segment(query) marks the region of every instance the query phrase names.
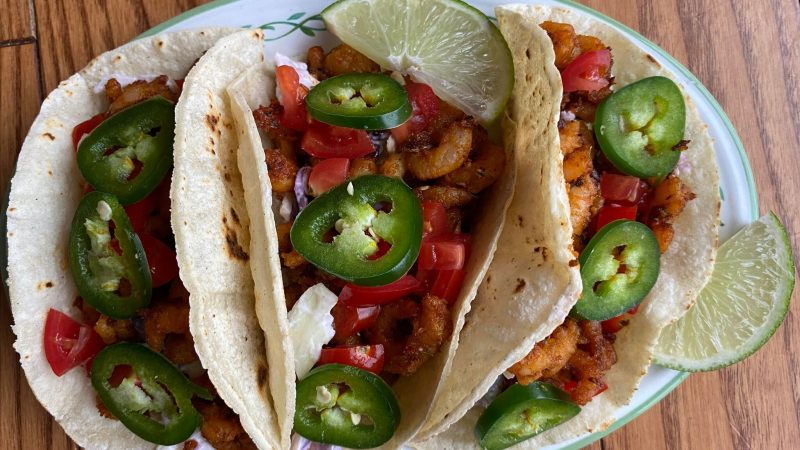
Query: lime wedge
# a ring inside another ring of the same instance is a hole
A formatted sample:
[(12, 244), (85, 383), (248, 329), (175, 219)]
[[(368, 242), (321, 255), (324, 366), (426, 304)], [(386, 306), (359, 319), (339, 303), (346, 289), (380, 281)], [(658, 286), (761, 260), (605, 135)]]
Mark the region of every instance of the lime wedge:
[(787, 312), (795, 282), (795, 269), (790, 241), (783, 226), (774, 213), (769, 213), (740, 231), (720, 247), (711, 279), (701, 292), (694, 307), (681, 319), (663, 330), (654, 355), (655, 363), (674, 369), (691, 372), (715, 370), (739, 362), (763, 346), (782, 323)]
[(514, 70), (511, 52), (497, 27), (480, 11), (458, 0), (341, 0), (324, 9), (322, 16), (329, 30), (344, 42), (378, 63), (384, 68), (410, 75), (415, 80), (429, 85), (439, 97), (475, 117), (484, 124), (489, 124), (500, 116), (512, 92), (514, 81)]

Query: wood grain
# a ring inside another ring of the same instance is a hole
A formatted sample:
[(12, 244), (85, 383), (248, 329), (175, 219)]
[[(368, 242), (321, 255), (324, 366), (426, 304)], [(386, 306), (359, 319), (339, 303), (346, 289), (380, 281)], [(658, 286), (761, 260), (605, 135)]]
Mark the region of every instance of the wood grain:
[(33, 39), (33, 31), (31, 28), (31, 8), (32, 4), (30, 0), (0, 0), (0, 46), (7, 46), (29, 41)]
[[(800, 4), (795, 0), (660, 0), (580, 0), (587, 5), (617, 19), (654, 41), (694, 72), (720, 102), (738, 130), (750, 158), (758, 188), (762, 213), (773, 209), (785, 222), (796, 253), (800, 243), (800, 187), (797, 152), (800, 147), (800, 38)], [(800, 442), (800, 311), (797, 292), (787, 320), (768, 344), (747, 361), (714, 373), (694, 375), (647, 413), (589, 448), (594, 449), (796, 449)], [(124, 43), (149, 28), (205, 0), (88, 1), (0, 0), (0, 41), (22, 39), (33, 44), (0, 48), (0, 181), (0, 189), (5, 189), (22, 139), (45, 93), (101, 52)], [(10, 313), (5, 295), (0, 306), (0, 442), (5, 449), (67, 449), (75, 447), (34, 399), (11, 348)], [(30, 20), (31, 3), (35, 6), (35, 21)]]

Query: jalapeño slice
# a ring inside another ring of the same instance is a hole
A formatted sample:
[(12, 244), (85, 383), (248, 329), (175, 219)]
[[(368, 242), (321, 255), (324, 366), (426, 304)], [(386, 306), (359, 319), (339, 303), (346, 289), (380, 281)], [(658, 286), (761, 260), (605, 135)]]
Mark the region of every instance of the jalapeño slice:
[(94, 359), (91, 370), (91, 382), (102, 402), (126, 427), (138, 436), (150, 442), (162, 445), (173, 445), (185, 441), (197, 428), (202, 422), (202, 418), (192, 404), (192, 398), (196, 396), (208, 400), (213, 398), (207, 390), (194, 384), (164, 357), (143, 345), (124, 342), (105, 347)]
[(353, 73), (341, 75), (324, 80), (312, 88), (306, 98), (306, 106), (311, 116), (317, 120), (336, 126), (368, 130), (383, 130), (397, 127), (410, 118), (412, 110), (407, 93), (400, 84), (387, 75), (366, 73)]
[(657, 280), (660, 268), (660, 252), (657, 240), (650, 229), (644, 224), (628, 220), (617, 220), (603, 227), (590, 241), (580, 255), (581, 273), (583, 284), (583, 290), (580, 298), (572, 310), (573, 315), (586, 320), (603, 321), (617, 316), (639, 304), (650, 291)]
[(595, 119), (594, 128), (598, 142), (605, 156), (622, 172), (641, 178), (652, 177), (663, 177), (670, 173), (679, 160), (680, 150), (673, 148), (683, 139), (685, 126), (685, 104), (681, 89), (667, 77), (655, 76), (638, 81), (615, 92), (599, 105)]
[(507, 448), (563, 423), (572, 418), (580, 412), (581, 408), (570, 401), (569, 395), (552, 385), (538, 381), (527, 385), (514, 384), (498, 396), (483, 413), (476, 424), (475, 433), (481, 447), (490, 450), (498, 450)]
[(121, 203), (127, 205), (141, 200), (155, 189), (170, 170), (172, 163), (174, 132), (174, 105), (163, 97), (156, 96), (122, 110), (104, 121), (91, 132), (78, 146), (77, 162), (82, 175), (94, 189), (116, 195)]
[(140, 240), (133, 230), (131, 223), (123, 207), (113, 195), (95, 191), (82, 198), (74, 215), (69, 237), (69, 258), (72, 275), (80, 296), (93, 307), (102, 313), (116, 319), (124, 319), (132, 317), (138, 309), (145, 307), (150, 303), (151, 298), (152, 282), (147, 259)]
[(400, 409), (392, 390), (379, 376), (351, 366), (339, 364), (327, 364), (314, 369), (301, 381), (297, 383), (296, 392), (297, 403), (294, 420), (294, 431), (306, 438), (316, 442), (341, 446), (356, 449), (377, 447), (388, 441), (393, 435), (400, 421)]
[[(419, 201), (410, 188), (400, 180), (380, 175), (366, 175), (344, 183), (330, 190), (314, 200), (297, 216), (290, 233), (291, 242), (295, 250), (307, 260), (319, 268), (339, 278), (363, 286), (383, 286), (397, 280), (409, 270), (419, 254), (422, 235), (422, 209)], [(390, 244), (388, 252), (376, 259), (369, 258), (377, 252), (380, 240)], [(380, 211), (374, 209), (378, 204), (383, 205)]]

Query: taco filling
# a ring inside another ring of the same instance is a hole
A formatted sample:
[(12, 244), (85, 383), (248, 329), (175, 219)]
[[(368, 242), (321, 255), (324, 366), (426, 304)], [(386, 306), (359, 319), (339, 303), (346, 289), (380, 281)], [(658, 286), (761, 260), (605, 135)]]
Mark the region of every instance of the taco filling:
[(297, 378), (297, 405), (293, 431), (311, 440), (354, 448), (376, 447), (391, 438), (399, 422), (399, 409), (390, 385), (400, 377), (411, 376), (443, 348), (453, 334), (454, 312), (470, 258), (471, 232), (483, 194), (502, 175), (506, 161), (505, 150), (490, 139), (487, 130), (474, 119), (439, 98), (430, 87), (394, 72), (382, 72), (379, 65), (344, 43), (328, 52), (316, 46), (308, 49), (306, 65), (276, 53), (276, 99), (252, 112), (256, 125), (271, 143), (264, 150), (273, 196), (284, 289)]
[(56, 309), (49, 310), (44, 331), (46, 357), (54, 373), (60, 376), (80, 366), (84, 366), (96, 392), (98, 411), (105, 417), (119, 421), (142, 439), (161, 445), (185, 444), (183, 448), (254, 449), (255, 445), (244, 431), (237, 416), (216, 394), (195, 352), (193, 339), (189, 329), (189, 295), (178, 276), (174, 239), (170, 225), (169, 187), (171, 176), (174, 129), (174, 104), (180, 95), (183, 80), (172, 80), (163, 75), (150, 80), (136, 80), (124, 87), (115, 77), (97, 87), (104, 90), (109, 104), (108, 110), (76, 126), (72, 134), (79, 169), (86, 181), (84, 193), (73, 219), (69, 245), (70, 269), (79, 294), (73, 303), (82, 316), (71, 317)]
[(675, 83), (664, 77), (647, 78), (623, 87), (614, 86), (612, 50), (596, 37), (576, 34), (572, 25), (545, 21), (541, 26), (551, 39), (555, 52), (555, 64), (562, 77), (563, 95), (558, 126), (573, 232), (573, 248), (580, 261), (583, 293), (566, 320), (506, 372), (505, 389), (491, 404), (478, 421), (476, 432), (484, 448), (506, 448), (569, 420), (580, 412), (580, 407), (613, 386), (608, 385), (605, 375), (617, 361), (614, 345), (616, 335), (633, 320), (641, 302), (650, 291), (658, 278), (661, 254), (667, 251), (674, 236), (673, 224), (695, 194), (680, 180), (681, 154), (690, 143), (683, 139), (686, 116), (683, 95)]

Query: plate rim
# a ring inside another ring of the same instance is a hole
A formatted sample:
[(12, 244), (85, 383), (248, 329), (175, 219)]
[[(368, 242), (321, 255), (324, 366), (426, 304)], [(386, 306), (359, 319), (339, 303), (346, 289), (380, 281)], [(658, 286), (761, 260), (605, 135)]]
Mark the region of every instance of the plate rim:
[[(556, 3), (576, 9), (597, 19), (617, 28), (634, 39), (645, 45), (651, 51), (662, 57), (694, 84), (700, 94), (723, 124), (728, 135), (737, 151), (749, 192), (750, 216), (751, 221), (758, 219), (760, 209), (758, 196), (752, 168), (743, 144), (732, 122), (718, 101), (702, 82), (686, 67), (658, 45), (625, 24), (592, 8), (572, 0), (550, 0)], [(652, 395), (636, 407), (617, 419), (605, 430), (594, 432), (558, 448), (562, 450), (576, 450), (602, 439), (642, 415), (686, 380), (691, 373), (676, 371), (674, 376)], [(208, 3), (186, 11), (149, 29), (135, 38), (136, 39), (153, 35), (168, 29), (202, 13), (233, 3), (241, 2), (245, 0), (214, 0)], [(524, 3), (536, 3), (536, 0), (515, 0)], [(487, 0), (476, 0), (481, 3)]]

